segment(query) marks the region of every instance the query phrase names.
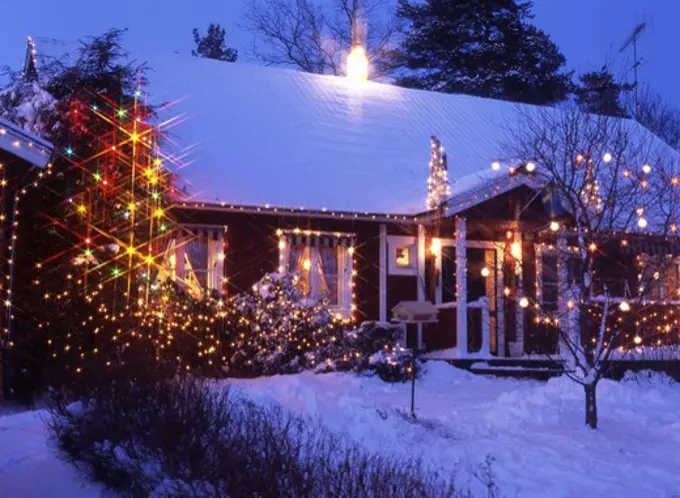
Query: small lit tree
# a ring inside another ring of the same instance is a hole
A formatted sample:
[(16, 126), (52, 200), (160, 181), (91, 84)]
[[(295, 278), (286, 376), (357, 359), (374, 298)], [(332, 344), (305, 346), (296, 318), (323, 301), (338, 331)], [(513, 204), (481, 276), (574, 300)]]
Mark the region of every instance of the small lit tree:
[(666, 314), (648, 311), (678, 291), (676, 278), (663, 280), (673, 262), (667, 255), (677, 229), (679, 197), (676, 153), (653, 135), (633, 121), (583, 113), (574, 108), (568, 108), (533, 110), (521, 113), (520, 125), (513, 133), (512, 156), (533, 161), (537, 166), (536, 173), (553, 199), (553, 219), (542, 234), (556, 267), (557, 295), (551, 307), (549, 297), (538, 295), (534, 304), (536, 324), (548, 325), (556, 329), (559, 337), (558, 356), (565, 364), (566, 374), (585, 389), (586, 425), (597, 428), (596, 388), (616, 347), (626, 348), (650, 339), (650, 333), (665, 328)]

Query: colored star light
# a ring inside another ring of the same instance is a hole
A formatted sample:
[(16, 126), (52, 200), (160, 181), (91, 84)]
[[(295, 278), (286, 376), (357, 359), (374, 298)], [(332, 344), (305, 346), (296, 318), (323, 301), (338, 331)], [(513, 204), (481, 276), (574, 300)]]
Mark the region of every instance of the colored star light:
[(116, 113), (117, 117), (121, 118), (125, 117), (127, 113), (125, 109), (119, 108)]
[(114, 267), (112, 271), (112, 275), (115, 277), (119, 276), (121, 272), (121, 269), (117, 267)]
[(70, 157), (71, 156), (72, 156), (74, 151), (73, 150), (71, 147), (67, 147), (65, 151), (66, 155)]

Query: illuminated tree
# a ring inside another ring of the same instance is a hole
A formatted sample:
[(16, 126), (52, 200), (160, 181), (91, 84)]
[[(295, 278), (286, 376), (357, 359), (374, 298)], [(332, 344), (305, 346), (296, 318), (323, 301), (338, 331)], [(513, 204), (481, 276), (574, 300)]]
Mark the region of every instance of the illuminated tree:
[(427, 209), (434, 209), (440, 206), (451, 197), (451, 190), (448, 177), (448, 168), (447, 157), (443, 147), (438, 139), (434, 135), (431, 139), (431, 159), (429, 165), (428, 190), (426, 205)]
[(543, 295), (537, 295), (531, 308), (536, 327), (542, 326), (556, 331), (559, 337), (558, 357), (565, 363), (566, 375), (584, 387), (586, 399), (586, 425), (597, 428), (596, 386), (605, 372), (612, 354), (643, 343), (653, 344), (661, 342), (660, 332), (678, 334), (678, 323), (670, 308), (659, 312), (678, 292), (676, 249), (680, 196), (677, 158), (673, 150), (636, 123), (603, 115), (584, 114), (573, 108), (528, 110), (521, 114), (521, 124), (515, 131), (512, 156), (530, 158), (536, 165), (536, 173), (557, 202), (555, 217), (540, 235), (542, 242), (539, 248), (539, 279), (543, 279)]

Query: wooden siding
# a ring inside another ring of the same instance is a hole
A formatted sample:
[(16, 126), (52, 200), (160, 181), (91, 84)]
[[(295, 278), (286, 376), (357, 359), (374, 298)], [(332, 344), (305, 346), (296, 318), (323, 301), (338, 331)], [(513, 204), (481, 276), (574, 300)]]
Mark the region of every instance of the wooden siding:
[[(295, 229), (317, 231), (350, 233), (355, 235), (355, 259), (357, 275), (354, 280), (358, 320), (376, 320), (379, 314), (379, 222), (281, 215), (266, 213), (243, 213), (218, 210), (202, 210), (187, 208), (175, 208), (173, 214), (180, 223), (222, 226), (228, 227), (225, 238), (226, 253), (225, 262), (225, 274), (228, 279), (228, 294), (232, 295), (247, 290), (265, 274), (277, 271), (279, 264), (279, 255), (277, 229)], [(399, 223), (394, 223), (394, 230), (399, 230)]]

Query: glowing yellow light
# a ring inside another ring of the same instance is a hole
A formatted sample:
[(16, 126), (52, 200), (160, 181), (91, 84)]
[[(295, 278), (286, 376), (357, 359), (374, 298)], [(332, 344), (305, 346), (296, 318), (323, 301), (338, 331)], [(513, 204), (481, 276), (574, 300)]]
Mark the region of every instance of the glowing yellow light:
[(626, 301), (622, 301), (619, 305), (619, 307), (620, 311), (624, 312), (628, 312), (630, 310), (630, 306), (628, 302)]
[(309, 259), (305, 259), (303, 263), (303, 268), (305, 271), (309, 271), (311, 268), (311, 262)]
[(284, 250), (286, 246), (286, 241), (282, 239), (280, 239), (278, 244), (279, 250)]
[(154, 259), (152, 255), (148, 255), (145, 259), (146, 263), (148, 264), (152, 264), (154, 261)]
[(82, 214), (86, 213), (87, 210), (85, 206), (81, 204), (82, 205), (78, 205), (77, 210), (80, 214)]
[(368, 80), (368, 70), (369, 62), (364, 48), (360, 45), (355, 45), (348, 56), (347, 61), (347, 75), (350, 80), (354, 82), (362, 82)]
[(640, 336), (636, 335), (634, 338), (634, 343), (638, 345), (642, 343), (642, 338)]
[(593, 252), (597, 250), (597, 247), (595, 243), (591, 243), (588, 248), (591, 252)]
[(503, 291), (504, 294), (507, 298), (511, 293), (511, 292), (510, 288), (506, 287), (505, 287)]
[(134, 247), (131, 246), (127, 248), (126, 253), (130, 255), (132, 255), (136, 252)]
[(160, 208), (158, 208), (154, 213), (155, 216), (159, 218), (164, 216), (165, 214), (164, 210)]
[(433, 238), (432, 241), (430, 249), (431, 253), (436, 256), (440, 254), (441, 252), (441, 240), (438, 238)]
[(137, 133), (133, 133), (131, 136), (131, 140), (134, 142), (137, 142), (139, 139), (139, 135)]
[(136, 205), (134, 203), (130, 203), (129, 205), (128, 203), (128, 211), (132, 212), (133, 211), (136, 209)]

